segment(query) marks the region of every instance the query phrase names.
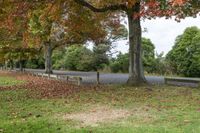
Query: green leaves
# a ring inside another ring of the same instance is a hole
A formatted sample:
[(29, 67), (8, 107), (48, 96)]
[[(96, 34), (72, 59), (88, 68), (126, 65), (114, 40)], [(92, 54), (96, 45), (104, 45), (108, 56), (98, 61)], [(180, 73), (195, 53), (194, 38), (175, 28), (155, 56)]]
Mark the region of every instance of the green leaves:
[(190, 27), (186, 29), (182, 35), (177, 37), (175, 45), (172, 50), (168, 53), (167, 58), (172, 66), (176, 69), (177, 73), (185, 76), (198, 77), (200, 76), (200, 61), (199, 63), (200, 57), (200, 29), (199, 29), (196, 27)]
[[(145, 70), (146, 71), (149, 73), (153, 72), (154, 70), (155, 72), (154, 64), (155, 66), (155, 47), (153, 43), (152, 43), (150, 39), (144, 38), (142, 38), (142, 57)], [(111, 64), (111, 71), (114, 72), (128, 72), (129, 62), (129, 54), (122, 54), (120, 53), (117, 57), (117, 58), (112, 61)]]

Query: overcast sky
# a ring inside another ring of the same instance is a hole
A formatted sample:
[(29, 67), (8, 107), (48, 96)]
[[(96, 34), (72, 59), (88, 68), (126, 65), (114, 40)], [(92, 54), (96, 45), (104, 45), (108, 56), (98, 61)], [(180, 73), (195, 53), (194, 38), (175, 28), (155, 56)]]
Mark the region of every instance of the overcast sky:
[[(162, 51), (166, 54), (169, 52), (174, 44), (175, 39), (178, 35), (182, 34), (185, 29), (186, 28), (192, 26), (196, 26), (200, 28), (200, 17), (196, 17), (198, 18), (187, 18), (183, 20), (179, 23), (177, 22), (172, 19), (167, 20), (163, 18), (158, 18), (154, 20), (148, 20), (142, 21), (142, 28), (147, 28), (147, 31), (149, 32), (143, 33), (143, 37), (146, 37), (151, 39), (151, 40), (154, 44), (156, 48), (155, 51), (158, 51), (156, 52), (161, 53)], [(126, 44), (126, 41), (121, 41), (114, 45), (116, 45), (115, 51), (120, 51), (123, 53), (129, 52), (128, 51), (128, 45), (124, 45)]]

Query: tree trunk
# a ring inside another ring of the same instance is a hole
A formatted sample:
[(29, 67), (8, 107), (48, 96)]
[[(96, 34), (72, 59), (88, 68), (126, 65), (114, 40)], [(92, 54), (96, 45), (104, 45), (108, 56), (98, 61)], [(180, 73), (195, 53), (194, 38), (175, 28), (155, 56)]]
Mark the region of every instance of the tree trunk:
[(134, 17), (134, 14), (140, 12), (140, 4), (136, 4), (133, 8), (134, 9), (129, 10), (128, 13), (129, 31), (129, 78), (127, 82), (130, 85), (138, 85), (146, 83), (146, 80), (144, 76), (144, 73), (142, 61), (142, 55), (141, 38), (141, 32), (142, 34), (140, 22), (140, 17)]
[(23, 61), (21, 59), (19, 62), (19, 71), (22, 72), (23, 70)]
[(7, 70), (8, 64), (6, 60), (4, 64), (5, 64), (5, 70)]
[(10, 60), (10, 70), (13, 70), (14, 66), (13, 60)]
[(45, 43), (44, 47), (45, 46), (44, 50), (45, 48), (45, 73), (50, 74), (52, 74), (53, 73), (52, 68), (52, 47), (50, 42), (46, 42), (48, 43)]

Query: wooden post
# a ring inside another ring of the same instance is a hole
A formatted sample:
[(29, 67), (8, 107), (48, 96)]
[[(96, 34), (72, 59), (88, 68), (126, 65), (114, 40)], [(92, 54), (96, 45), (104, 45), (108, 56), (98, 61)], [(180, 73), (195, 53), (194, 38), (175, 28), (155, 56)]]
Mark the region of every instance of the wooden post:
[(69, 80), (69, 76), (67, 76), (66, 78), (67, 82)]
[(82, 85), (81, 84), (82, 78), (80, 77), (78, 77), (78, 86)]
[(39, 73), (37, 73), (36, 77), (39, 78)]
[(100, 83), (100, 75), (98, 71), (97, 72), (97, 85), (101, 84)]

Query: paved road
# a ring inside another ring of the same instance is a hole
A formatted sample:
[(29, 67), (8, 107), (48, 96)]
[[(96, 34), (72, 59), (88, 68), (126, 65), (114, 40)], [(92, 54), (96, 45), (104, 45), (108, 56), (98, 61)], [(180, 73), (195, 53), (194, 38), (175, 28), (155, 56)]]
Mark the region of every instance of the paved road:
[[(105, 84), (125, 84), (128, 79), (128, 74), (121, 74), (105, 73), (100, 73), (100, 83)], [(63, 71), (53, 70), (54, 74), (63, 75), (78, 76), (82, 77), (83, 81), (83, 83), (96, 83), (96, 72), (81, 72), (67, 71)], [(152, 84), (164, 84), (164, 77), (154, 76), (146, 76), (147, 81)], [(26, 69), (26, 71), (36, 72), (40, 72), (44, 73), (44, 70), (32, 69)]]

